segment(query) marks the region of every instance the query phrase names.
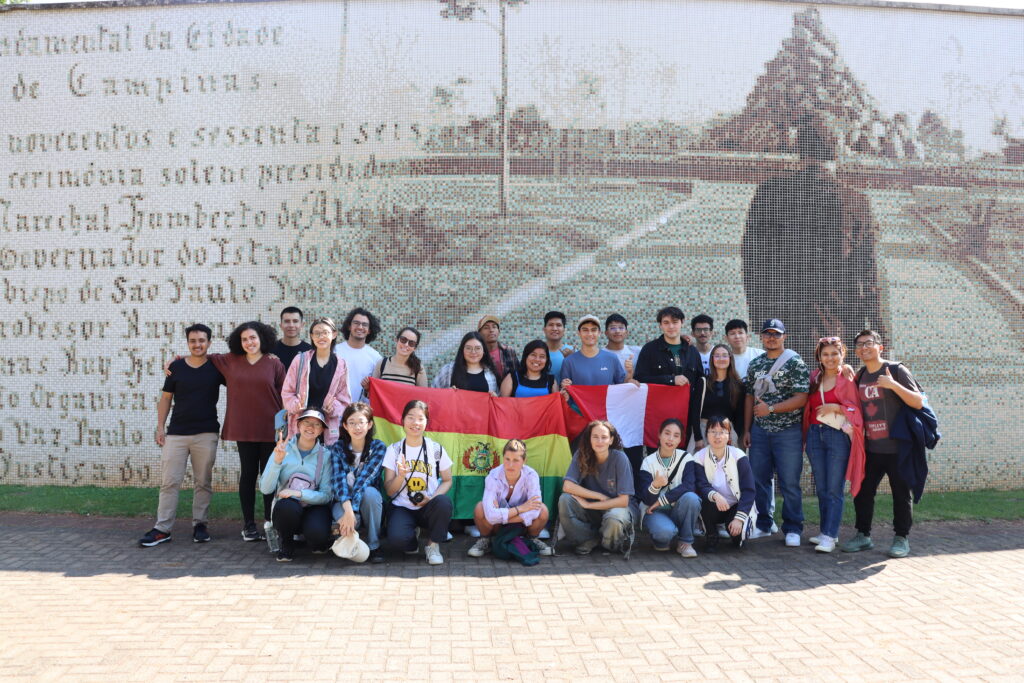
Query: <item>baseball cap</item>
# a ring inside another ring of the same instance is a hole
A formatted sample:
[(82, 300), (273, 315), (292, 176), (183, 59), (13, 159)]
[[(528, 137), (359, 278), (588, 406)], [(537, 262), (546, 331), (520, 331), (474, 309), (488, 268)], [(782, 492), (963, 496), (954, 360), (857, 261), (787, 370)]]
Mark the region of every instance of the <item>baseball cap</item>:
[(354, 532), (348, 535), (339, 537), (333, 544), (331, 550), (338, 557), (360, 563), (364, 562), (368, 559), (370, 551), (367, 544)]
[(763, 322), (761, 326), (761, 333), (765, 332), (769, 330), (774, 330), (784, 334), (787, 332), (785, 326), (781, 320), (773, 318)]
[(483, 326), (489, 322), (493, 322), (496, 326), (500, 328), (500, 322), (498, 317), (493, 315), (485, 315), (479, 320), (477, 327), (478, 332)]
[(599, 319), (595, 315), (589, 314), (581, 317), (578, 322), (577, 327), (578, 331), (582, 325), (589, 322), (597, 325), (600, 330), (601, 324)]

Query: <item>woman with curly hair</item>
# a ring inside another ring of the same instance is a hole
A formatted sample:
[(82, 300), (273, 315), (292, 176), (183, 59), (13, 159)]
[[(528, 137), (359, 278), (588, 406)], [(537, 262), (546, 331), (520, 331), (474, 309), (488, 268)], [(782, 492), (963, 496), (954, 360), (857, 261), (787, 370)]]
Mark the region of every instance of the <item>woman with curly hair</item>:
[(587, 555), (599, 544), (611, 552), (622, 552), (628, 557), (633, 539), (633, 516), (630, 506), (630, 499), (635, 494), (633, 472), (615, 427), (608, 421), (594, 420), (584, 429), (579, 440), (579, 448), (573, 456), (563, 482), (563, 492), (559, 499), (560, 521), (570, 542), (574, 543), (576, 554)]
[[(242, 537), (247, 542), (262, 540), (263, 535), (255, 522), (255, 491), (258, 479), (276, 445), (274, 434), (274, 416), (282, 407), (281, 393), (286, 372), (283, 364), (275, 357), (267, 355), (276, 344), (276, 334), (271, 327), (256, 320), (238, 325), (230, 334), (227, 341), (230, 354), (210, 354), (209, 358), (224, 377), (227, 388), (227, 405), (221, 437), (225, 441), (235, 441), (240, 461), (239, 496), (244, 522)], [(273, 498), (272, 494), (264, 496), (264, 520), (269, 523)]]

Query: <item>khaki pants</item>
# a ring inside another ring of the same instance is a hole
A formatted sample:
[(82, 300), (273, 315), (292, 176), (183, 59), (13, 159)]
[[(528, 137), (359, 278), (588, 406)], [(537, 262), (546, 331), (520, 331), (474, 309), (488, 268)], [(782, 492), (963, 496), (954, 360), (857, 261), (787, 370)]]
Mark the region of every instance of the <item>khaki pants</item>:
[(194, 482), (193, 517), (193, 525), (207, 522), (207, 514), (212, 494), (212, 476), (218, 442), (218, 433), (213, 432), (193, 435), (166, 435), (161, 460), (162, 482), (159, 497), (156, 527), (159, 531), (167, 533), (171, 531), (175, 520), (180, 487), (184, 478), (188, 461), (191, 457)]

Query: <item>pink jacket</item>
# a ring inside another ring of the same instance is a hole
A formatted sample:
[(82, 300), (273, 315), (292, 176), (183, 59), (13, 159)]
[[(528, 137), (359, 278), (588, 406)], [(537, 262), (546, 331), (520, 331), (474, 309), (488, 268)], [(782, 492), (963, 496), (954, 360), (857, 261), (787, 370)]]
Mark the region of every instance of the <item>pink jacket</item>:
[[(306, 407), (307, 402), (310, 364), (315, 362), (316, 349), (308, 351), (301, 352), (289, 366), (281, 392), (284, 409), (288, 411), (288, 439), (297, 434), (297, 417)], [(337, 367), (328, 390), (324, 403), (328, 427), (324, 434), (324, 444), (330, 446), (338, 440), (341, 416), (346, 407), (351, 403), (348, 386), (347, 367), (344, 360), (335, 356), (337, 360)], [(303, 366), (303, 372), (299, 377), (299, 366)], [(326, 412), (329, 405), (331, 412)]]
[[(864, 425), (858, 388), (856, 383), (848, 379), (840, 373), (837, 379), (835, 390), (847, 420), (852, 425), (850, 457), (847, 468), (846, 479), (851, 482), (851, 495), (856, 496), (859, 491), (864, 478), (865, 460), (864, 433)], [(806, 440), (806, 434), (811, 424), (812, 411), (809, 399), (805, 407), (803, 419), (803, 432)], [(817, 369), (810, 374), (812, 385), (821, 371)]]

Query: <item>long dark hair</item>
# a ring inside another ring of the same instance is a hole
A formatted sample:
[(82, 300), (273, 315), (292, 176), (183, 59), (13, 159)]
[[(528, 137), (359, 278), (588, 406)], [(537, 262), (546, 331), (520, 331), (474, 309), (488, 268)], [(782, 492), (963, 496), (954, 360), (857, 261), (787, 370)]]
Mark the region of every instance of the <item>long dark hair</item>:
[(541, 373), (541, 378), (550, 373), (551, 367), (550, 351), (547, 346), (546, 342), (538, 339), (530, 341), (524, 348), (518, 367), (519, 378), (527, 378), (527, 367), (526, 365), (527, 359), (532, 352), (538, 349), (543, 349), (547, 357), (547, 361), (544, 368)]
[(237, 355), (246, 355), (241, 343), (241, 336), (244, 331), (250, 329), (254, 330), (257, 334), (260, 340), (260, 352), (264, 354), (272, 353), (277, 342), (277, 336), (274, 328), (259, 321), (250, 321), (238, 325), (229, 335), (227, 341), (228, 346), (231, 353)]
[(714, 354), (717, 349), (721, 348), (726, 350), (729, 355), (729, 365), (726, 371), (725, 383), (728, 390), (728, 394), (730, 403), (735, 406), (744, 395), (744, 389), (743, 384), (737, 373), (735, 366), (735, 359), (729, 347), (724, 344), (717, 344), (712, 349), (710, 353), (709, 364), (709, 374), (707, 380), (713, 383), (717, 380), (717, 368), (714, 364)]
[(477, 340), (481, 345), (483, 349), (483, 355), (480, 362), (485, 371), (490, 370), (492, 374), (497, 375), (494, 365), (482, 336), (477, 331), (472, 331), (465, 334), (461, 341), (455, 358), (451, 376), (450, 386), (458, 388), (466, 388), (468, 371), (464, 355), (465, 345), (472, 340)]
[[(414, 377), (415, 378), (422, 369), (422, 362), (417, 356), (414, 349), (408, 358), (407, 365), (412, 372)], [(417, 349), (422, 337), (420, 333), (416, 328), (409, 326), (405, 326), (399, 330), (396, 336), (396, 347), (397, 345), (397, 339), (401, 337), (404, 332), (409, 331), (415, 335), (417, 343)]]
[(839, 337), (824, 337), (819, 340), (815, 349), (814, 356), (818, 364), (819, 371), (810, 383), (809, 392), (811, 394), (817, 392), (821, 382), (823, 381), (825, 372), (820, 356), (822, 351), (825, 347), (831, 346), (837, 349), (841, 358), (840, 375), (842, 368), (842, 362), (845, 361), (847, 350), (845, 345)]
[(608, 429), (612, 439), (609, 450), (622, 450), (623, 446), (621, 439), (614, 425), (605, 420), (596, 420), (589, 423), (580, 436), (579, 447), (578, 451), (580, 471), (582, 477), (593, 475), (597, 473), (597, 457), (591, 443), (591, 434), (596, 427), (602, 426)]
[(366, 418), (370, 425), (365, 437), (366, 441), (364, 448), (368, 448), (375, 435), (375, 428), (372, 409), (367, 403), (361, 402), (355, 402), (346, 407), (341, 417), (339, 436), (339, 441), (347, 464), (353, 465), (355, 460), (355, 455), (351, 448), (351, 436), (348, 432), (345, 425), (347, 420), (353, 415), (359, 413), (363, 414)]

